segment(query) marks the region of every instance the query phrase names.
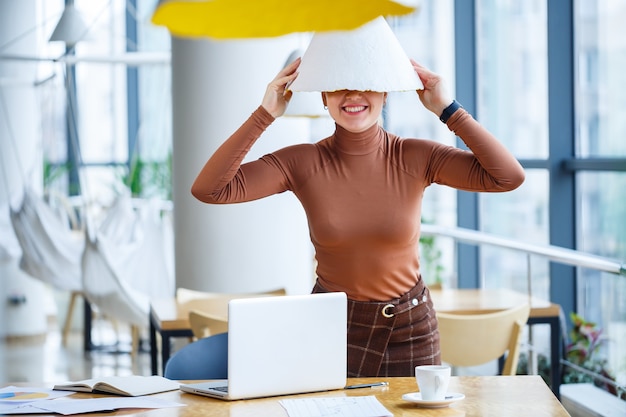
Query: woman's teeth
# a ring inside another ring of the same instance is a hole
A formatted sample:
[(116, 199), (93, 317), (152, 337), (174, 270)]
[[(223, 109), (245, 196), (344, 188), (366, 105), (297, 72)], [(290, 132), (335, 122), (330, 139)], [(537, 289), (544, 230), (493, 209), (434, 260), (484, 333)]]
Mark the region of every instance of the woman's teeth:
[(356, 113), (365, 110), (366, 107), (364, 106), (355, 106), (353, 107), (344, 107), (344, 110), (347, 112), (352, 113)]

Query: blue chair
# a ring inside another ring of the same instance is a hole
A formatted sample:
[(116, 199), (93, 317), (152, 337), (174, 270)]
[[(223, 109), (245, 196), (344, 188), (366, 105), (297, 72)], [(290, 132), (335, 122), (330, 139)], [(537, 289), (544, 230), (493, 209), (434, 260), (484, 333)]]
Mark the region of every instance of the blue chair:
[(226, 379), (228, 376), (228, 352), (227, 348), (228, 344), (228, 333), (220, 333), (204, 338), (199, 339), (185, 346), (179, 350), (167, 361), (164, 372), (164, 377), (174, 380), (193, 380), (216, 379)]

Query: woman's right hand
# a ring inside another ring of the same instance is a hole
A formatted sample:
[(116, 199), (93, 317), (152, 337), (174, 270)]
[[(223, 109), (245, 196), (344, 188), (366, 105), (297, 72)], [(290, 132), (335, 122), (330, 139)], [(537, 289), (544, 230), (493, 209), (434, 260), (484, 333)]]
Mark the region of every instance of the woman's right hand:
[(292, 95), (292, 92), (286, 88), (294, 81), (298, 74), (297, 70), (301, 62), (301, 58), (298, 58), (281, 70), (277, 75), (268, 85), (261, 105), (275, 118), (277, 118), (283, 115), (290, 100)]
[(425, 107), (439, 117), (446, 107), (450, 105), (452, 101), (444, 85), (442, 78), (437, 74), (429, 70), (412, 59), (411, 58), (411, 63), (415, 71), (421, 80), (424, 87), (422, 90), (417, 90), (417, 93), (421, 101)]

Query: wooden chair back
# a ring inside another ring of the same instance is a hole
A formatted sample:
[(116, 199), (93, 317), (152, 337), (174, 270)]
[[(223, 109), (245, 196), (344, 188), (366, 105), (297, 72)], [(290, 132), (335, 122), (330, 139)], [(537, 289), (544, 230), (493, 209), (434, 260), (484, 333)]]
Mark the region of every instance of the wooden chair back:
[(274, 296), (285, 295), (286, 293), (285, 287), (271, 290), (255, 292), (235, 293), (213, 292), (209, 292), (189, 289), (180, 286), (176, 291), (176, 298), (179, 303), (183, 303), (199, 299), (221, 298), (230, 296), (246, 297), (257, 296), (261, 295)]
[(437, 312), (439, 326), (442, 361), (452, 366), (474, 366), (481, 365), (501, 357), (506, 353), (506, 359), (501, 375), (515, 375), (516, 373), (520, 350), (522, 332), (529, 316), (530, 306), (526, 304), (506, 310), (483, 314), (470, 314)]
[(199, 339), (226, 332), (228, 331), (228, 319), (223, 317), (219, 317), (212, 314), (197, 310), (193, 310), (189, 312), (189, 320), (192, 332), (193, 332), (194, 338)]

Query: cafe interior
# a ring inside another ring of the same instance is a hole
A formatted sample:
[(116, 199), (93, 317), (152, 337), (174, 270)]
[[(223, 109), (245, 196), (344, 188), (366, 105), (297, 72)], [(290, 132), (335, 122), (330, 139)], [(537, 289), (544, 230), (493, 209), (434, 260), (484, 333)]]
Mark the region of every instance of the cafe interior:
[[(328, 21), (351, 30), (382, 14), (407, 56), (441, 75), (453, 97), (519, 159), (526, 179), (516, 190), (503, 193), (471, 193), (433, 183), (423, 196), (419, 245), (420, 273), (431, 294), (441, 330), (442, 361), (452, 367), (452, 378), (534, 376), (553, 394), (555, 415), (611, 416), (626, 412), (626, 144), (625, 106), (626, 0), (420, 0), (374, 1), (361, 8), (353, 1), (294, 2), (277, 11), (273, 1), (257, 0), (254, 13), (246, 12), (248, 1), (200, 0), (186, 14), (172, 6), (183, 2), (175, 0), (22, 0), (0, 2), (0, 359), (0, 387), (116, 376), (166, 374), (166, 364), (188, 345), (228, 332), (228, 303), (233, 299), (310, 294), (316, 279), (316, 259), (305, 212), (292, 192), (240, 204), (203, 204), (190, 195), (191, 184), (209, 157), (257, 108), (276, 73), (306, 52), (314, 32), (333, 30)], [(293, 144), (314, 143), (331, 135), (336, 127), (318, 92), (295, 92), (285, 114), (269, 126), (244, 159), (244, 163)], [(380, 122), (385, 129), (401, 137), (430, 139), (465, 149), (465, 144), (423, 106), (414, 91), (389, 92)], [(466, 398), (450, 408), (471, 404), (472, 386), (459, 379)], [(404, 408), (390, 404), (395, 416)], [(406, 388), (395, 381), (391, 391)]]

